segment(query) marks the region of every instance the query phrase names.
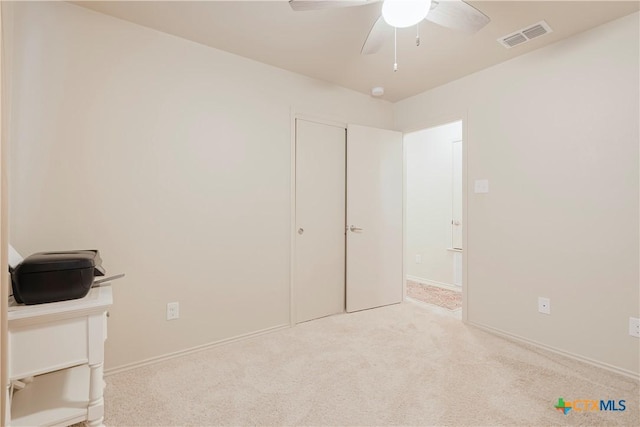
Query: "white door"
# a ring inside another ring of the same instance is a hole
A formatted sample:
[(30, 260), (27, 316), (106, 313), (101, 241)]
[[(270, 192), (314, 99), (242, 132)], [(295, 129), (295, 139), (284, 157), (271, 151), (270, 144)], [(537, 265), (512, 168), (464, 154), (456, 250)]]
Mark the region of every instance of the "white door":
[(403, 290), (403, 165), (402, 134), (398, 132), (353, 125), (348, 125), (347, 160), (347, 224), (349, 228), (347, 232), (347, 311), (352, 312), (401, 302)]
[(452, 144), (452, 157), (453, 161), (452, 168), (452, 184), (453, 182), (452, 195), (452, 247), (456, 249), (462, 249), (462, 141), (454, 141)]
[(295, 322), (301, 322), (326, 316), (344, 311), (345, 279), (345, 128), (298, 119), (296, 119), (295, 223), (294, 290)]

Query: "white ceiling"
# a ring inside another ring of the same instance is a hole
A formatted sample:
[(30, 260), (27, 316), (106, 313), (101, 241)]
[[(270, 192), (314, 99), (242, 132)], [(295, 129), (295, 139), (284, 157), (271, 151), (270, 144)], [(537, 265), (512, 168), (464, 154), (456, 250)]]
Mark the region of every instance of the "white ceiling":
[[(379, 53), (372, 55), (361, 55), (360, 50), (372, 24), (380, 14), (381, 2), (362, 6), (299, 12), (292, 11), (286, 0), (264, 1), (78, 1), (74, 3), (93, 10), (288, 70), (369, 94), (372, 86), (384, 86), (384, 99), (394, 102), (443, 84), (596, 26), (639, 10), (640, 1), (468, 1), (491, 18), (491, 23), (474, 35), (467, 35), (424, 21), (420, 26), (421, 46), (415, 47), (415, 28), (398, 30), (398, 71), (393, 73), (393, 30), (389, 28), (386, 42)], [(549, 24), (554, 32), (510, 49), (502, 47), (496, 39), (542, 20)]]

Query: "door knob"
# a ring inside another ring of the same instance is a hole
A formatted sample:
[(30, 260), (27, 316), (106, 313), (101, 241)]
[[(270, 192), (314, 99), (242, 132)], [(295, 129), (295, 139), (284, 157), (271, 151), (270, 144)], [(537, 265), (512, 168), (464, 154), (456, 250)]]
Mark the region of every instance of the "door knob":
[(298, 232), (299, 235), (302, 235), (304, 233), (304, 229), (303, 228), (299, 228), (297, 232)]
[(453, 225), (458, 226), (460, 225), (460, 221), (458, 220), (454, 220), (452, 221)]
[(349, 228), (350, 231), (353, 232), (358, 232), (363, 231), (363, 229), (358, 227), (356, 227), (352, 225)]

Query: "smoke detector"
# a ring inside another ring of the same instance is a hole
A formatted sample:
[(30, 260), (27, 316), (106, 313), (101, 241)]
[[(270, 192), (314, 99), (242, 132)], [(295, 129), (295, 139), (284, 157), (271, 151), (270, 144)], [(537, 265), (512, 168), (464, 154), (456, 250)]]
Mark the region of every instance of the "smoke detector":
[(379, 97), (383, 95), (384, 95), (384, 88), (382, 87), (373, 87), (371, 90), (371, 95), (375, 97)]
[(544, 20), (497, 39), (498, 43), (509, 49), (513, 47), (527, 42), (533, 39), (547, 34), (553, 31), (547, 23)]

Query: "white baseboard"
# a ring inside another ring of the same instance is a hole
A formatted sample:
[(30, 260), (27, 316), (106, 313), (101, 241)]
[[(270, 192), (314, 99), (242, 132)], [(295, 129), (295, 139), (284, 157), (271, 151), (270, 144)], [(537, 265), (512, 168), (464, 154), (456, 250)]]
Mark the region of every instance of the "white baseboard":
[(205, 344), (150, 358), (144, 360), (107, 369), (104, 372), (104, 376), (107, 376), (119, 373), (171, 359), (202, 351), (211, 348), (251, 338), (289, 328), (289, 324), (272, 327), (257, 331)]
[(427, 279), (414, 276), (407, 275), (405, 279), (410, 280), (446, 289), (460, 292), (462, 291), (462, 287), (454, 285)]
[(570, 352), (563, 350), (529, 339), (498, 329), (471, 321), (466, 321), (467, 324), (486, 331), (490, 333), (527, 344), (579, 361), (616, 373), (635, 380), (640, 380), (640, 374), (629, 370), (617, 367), (612, 365)]

